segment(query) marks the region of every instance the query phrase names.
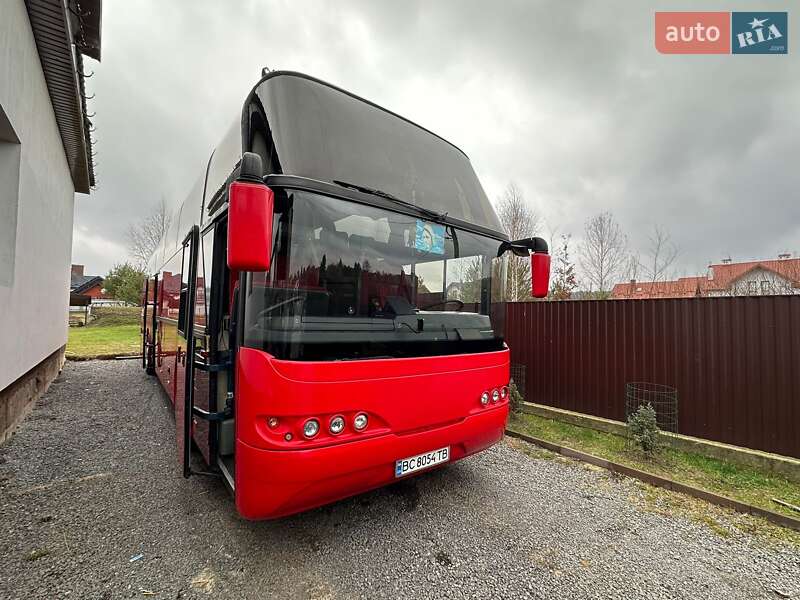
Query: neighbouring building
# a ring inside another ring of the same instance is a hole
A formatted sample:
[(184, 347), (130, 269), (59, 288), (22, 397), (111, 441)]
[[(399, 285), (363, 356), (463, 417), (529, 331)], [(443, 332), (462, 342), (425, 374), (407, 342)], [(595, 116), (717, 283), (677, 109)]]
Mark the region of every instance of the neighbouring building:
[(729, 260), (710, 265), (705, 276), (680, 278), (676, 280), (655, 282), (644, 282), (633, 280), (629, 282), (616, 284), (612, 290), (611, 299), (639, 299), (738, 296), (787, 295), (800, 294), (800, 258), (793, 258), (788, 254), (781, 254), (778, 259), (735, 263)]
[(3, 0), (0, 6), (0, 329), (3, 341), (0, 365), (0, 442), (6, 438), (61, 369), (67, 337), (68, 281), (71, 251), (75, 192), (88, 194), (94, 183), (90, 129), (84, 89), (83, 55), (100, 60), (101, 0)]
[(100, 276), (84, 275), (84, 265), (72, 264), (71, 269), (70, 294), (74, 294), (88, 296), (94, 299), (101, 299), (106, 298), (103, 288), (104, 278)]

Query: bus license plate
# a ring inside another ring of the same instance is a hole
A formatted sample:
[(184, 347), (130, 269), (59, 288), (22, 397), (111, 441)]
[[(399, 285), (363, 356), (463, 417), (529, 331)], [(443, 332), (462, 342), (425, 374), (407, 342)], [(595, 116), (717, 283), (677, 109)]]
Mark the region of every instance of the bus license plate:
[(448, 461), (450, 456), (450, 447), (446, 447), (396, 461), (395, 470), (395, 478), (401, 477), (410, 473), (426, 469)]

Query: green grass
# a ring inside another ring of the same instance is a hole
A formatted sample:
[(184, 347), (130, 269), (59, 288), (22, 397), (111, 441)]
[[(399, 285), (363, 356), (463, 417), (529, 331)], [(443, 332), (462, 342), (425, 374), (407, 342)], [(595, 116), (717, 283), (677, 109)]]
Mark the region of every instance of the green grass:
[(101, 307), (92, 309), (92, 317), (87, 327), (104, 327), (120, 325), (139, 325), (141, 321), (141, 307)]
[(714, 492), (746, 503), (797, 518), (799, 513), (772, 502), (771, 498), (777, 498), (800, 506), (800, 485), (787, 479), (748, 467), (694, 453), (668, 448), (661, 449), (654, 458), (650, 458), (638, 451), (626, 448), (626, 441), (623, 437), (531, 415), (516, 413), (511, 417), (510, 426), (514, 429), (544, 440), (591, 454), (650, 473)]
[(69, 333), (66, 353), (67, 359), (82, 359), (137, 354), (141, 349), (140, 325), (113, 325), (102, 327), (97, 326), (75, 327), (69, 328)]
[(93, 309), (91, 319), (88, 325), (80, 327), (70, 327), (66, 352), (67, 359), (78, 360), (94, 358), (109, 358), (115, 356), (138, 354), (141, 350), (140, 324), (141, 312), (140, 307), (104, 307)]

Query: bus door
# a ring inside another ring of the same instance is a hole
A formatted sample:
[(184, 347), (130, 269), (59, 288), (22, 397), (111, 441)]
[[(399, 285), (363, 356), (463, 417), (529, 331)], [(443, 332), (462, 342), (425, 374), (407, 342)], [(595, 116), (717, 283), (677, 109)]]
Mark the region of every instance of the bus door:
[(142, 338), (142, 346), (141, 350), (142, 354), (142, 368), (146, 368), (147, 364), (147, 348), (149, 331), (148, 330), (147, 316), (148, 312), (150, 280), (147, 277), (144, 282), (144, 286), (142, 298), (142, 320), (140, 330)]
[(226, 338), (220, 347), (220, 337), (225, 338), (225, 328), (220, 326), (227, 308), (224, 283), (227, 275), (225, 261), (225, 222), (208, 226), (201, 235), (195, 226), (184, 242), (184, 266), (181, 283), (181, 311), (179, 317), (178, 351), (175, 410), (177, 443), (185, 477), (191, 475), (189, 459), (192, 439), (196, 444), (207, 464), (214, 466), (222, 439), (225, 447), (232, 431), (232, 413), (228, 391), (230, 363)]
[[(224, 264), (224, 248), (217, 248), (224, 239), (224, 231), (218, 221), (206, 227), (199, 236), (197, 274), (195, 282), (194, 343), (193, 378), (192, 437), (208, 465), (213, 465), (217, 454), (218, 426), (225, 416), (216, 412), (225, 406), (224, 397), (220, 401), (218, 390), (224, 387), (224, 377), (228, 368), (226, 351), (220, 352), (221, 290), (224, 278), (220, 269)], [(220, 261), (220, 250), (223, 254)]]
[(192, 413), (194, 390), (194, 362), (192, 358), (195, 354), (195, 338), (194, 329), (196, 298), (196, 289), (199, 237), (199, 228), (195, 224), (187, 235), (183, 242), (179, 309), (177, 329), (178, 330), (175, 369), (175, 409), (176, 437), (179, 456), (179, 460), (182, 464), (184, 477), (190, 476), (190, 466)]
[(142, 315), (142, 367), (145, 368), (147, 373), (151, 375), (155, 375), (156, 347), (156, 341), (155, 332), (157, 325), (157, 299), (158, 275), (156, 275), (145, 280)]

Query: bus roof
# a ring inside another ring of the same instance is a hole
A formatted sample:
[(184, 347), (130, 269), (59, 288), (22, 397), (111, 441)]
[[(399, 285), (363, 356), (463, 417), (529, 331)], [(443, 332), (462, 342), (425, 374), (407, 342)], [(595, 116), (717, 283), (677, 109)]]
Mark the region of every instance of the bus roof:
[[(340, 181), (380, 190), (425, 209), (502, 233), (503, 229), (465, 153), (448, 141), (420, 126), (371, 102), (332, 85), (300, 73), (276, 71), (268, 74), (256, 85), (250, 97), (265, 115), (271, 150), (270, 171), (330, 182)], [(243, 125), (247, 127), (249, 100), (245, 106)]]
[(203, 207), (208, 208), (213, 198), (221, 195), (240, 161), (243, 151), (257, 151), (250, 136), (253, 114), (263, 115), (266, 140), (263, 150), (269, 155), (265, 165), (266, 173), (296, 176), (332, 183), (338, 181), (383, 191), (426, 210), (474, 225), (503, 239), (507, 237), (465, 153), (448, 141), (411, 121), (358, 96), (305, 74), (288, 71), (274, 71), (266, 75), (257, 83), (244, 103), (242, 116), (227, 132), (213, 152), (206, 167), (187, 197), (174, 207), (169, 228), (148, 262), (148, 270), (153, 272), (177, 251), (190, 225), (204, 223)]

